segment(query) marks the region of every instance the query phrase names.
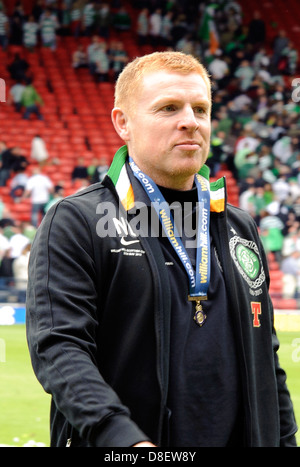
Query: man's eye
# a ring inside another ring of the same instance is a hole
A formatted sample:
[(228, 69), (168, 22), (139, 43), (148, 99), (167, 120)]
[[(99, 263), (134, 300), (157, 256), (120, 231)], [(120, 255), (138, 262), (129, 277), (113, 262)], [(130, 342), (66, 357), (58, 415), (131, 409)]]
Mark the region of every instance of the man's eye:
[(196, 114), (205, 114), (207, 113), (207, 109), (203, 107), (195, 107), (194, 110)]
[(171, 104), (169, 105), (167, 105), (163, 107), (163, 110), (167, 112), (170, 112), (175, 110), (175, 106)]

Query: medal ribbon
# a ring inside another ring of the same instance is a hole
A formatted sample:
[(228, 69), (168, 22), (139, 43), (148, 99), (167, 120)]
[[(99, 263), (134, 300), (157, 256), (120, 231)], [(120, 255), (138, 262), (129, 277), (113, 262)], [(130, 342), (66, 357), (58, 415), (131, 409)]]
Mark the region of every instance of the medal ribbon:
[(182, 263), (186, 271), (189, 280), (190, 290), (190, 297), (206, 298), (210, 279), (210, 238), (209, 233), (210, 211), (210, 192), (208, 184), (202, 176), (198, 174), (195, 175), (195, 183), (197, 188), (199, 208), (196, 242), (196, 271), (194, 271), (192, 264), (176, 228), (169, 206), (158, 187), (149, 176), (145, 175), (138, 167), (130, 156), (129, 163), (134, 175), (140, 182), (150, 199), (151, 203), (155, 209), (167, 237), (169, 241)]

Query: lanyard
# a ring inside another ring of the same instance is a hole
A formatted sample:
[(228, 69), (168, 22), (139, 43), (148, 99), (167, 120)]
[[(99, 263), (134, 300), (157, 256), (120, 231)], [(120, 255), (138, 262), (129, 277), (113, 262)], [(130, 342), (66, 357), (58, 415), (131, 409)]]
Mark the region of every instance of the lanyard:
[(129, 163), (134, 175), (139, 181), (143, 187), (157, 213), (166, 235), (169, 241), (182, 263), (186, 271), (189, 281), (189, 300), (196, 300), (196, 313), (202, 313), (201, 319), (205, 320), (205, 316), (202, 312), (200, 301), (207, 299), (207, 294), (210, 278), (210, 238), (209, 233), (210, 211), (210, 193), (208, 185), (201, 175), (195, 174), (195, 182), (197, 189), (199, 210), (196, 241), (196, 272), (194, 270), (189, 257), (178, 233), (168, 204), (165, 200), (160, 190), (150, 177), (146, 175), (140, 170), (130, 156)]

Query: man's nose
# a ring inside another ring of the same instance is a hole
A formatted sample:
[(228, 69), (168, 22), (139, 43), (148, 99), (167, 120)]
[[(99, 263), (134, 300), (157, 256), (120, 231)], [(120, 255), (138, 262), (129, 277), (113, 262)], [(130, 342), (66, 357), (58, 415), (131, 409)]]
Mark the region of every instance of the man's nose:
[(195, 113), (193, 108), (189, 106), (188, 106), (184, 108), (183, 108), (181, 113), (180, 114), (180, 118), (178, 122), (178, 128), (181, 130), (190, 130), (194, 131), (199, 127)]

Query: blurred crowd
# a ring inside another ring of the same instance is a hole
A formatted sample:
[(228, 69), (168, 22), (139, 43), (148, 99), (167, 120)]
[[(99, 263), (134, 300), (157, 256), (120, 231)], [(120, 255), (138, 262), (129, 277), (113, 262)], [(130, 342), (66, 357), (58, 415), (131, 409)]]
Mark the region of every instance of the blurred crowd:
[[(37, 0), (30, 15), (25, 15), (21, 2), (17, 2), (12, 15), (7, 17), (4, 4), (0, 1), (0, 46), (5, 50), (9, 44), (20, 45), (34, 52), (36, 47), (44, 46), (56, 50), (58, 37), (73, 36), (79, 39), (78, 46), (70, 60), (70, 65), (75, 69), (86, 66), (96, 81), (115, 80), (131, 56), (122, 38), (122, 34), (130, 34), (142, 53), (154, 50), (173, 49), (193, 54), (203, 62), (211, 74), (213, 87), (212, 129), (211, 150), (208, 161), (212, 177), (216, 177), (222, 168), (229, 169), (239, 189), (239, 206), (250, 213), (256, 221), (267, 253), (272, 253), (283, 273), (289, 277), (294, 285), (289, 290), (288, 295), (300, 299), (300, 111), (297, 73), (299, 69), (298, 48), (289, 37), (289, 32), (275, 24), (272, 37), (268, 36), (266, 20), (258, 11), (253, 11), (251, 20), (245, 21), (242, 2), (219, 0), (214, 1), (138, 0), (129, 3), (118, 0), (107, 1), (67, 0), (59, 2), (50, 0)], [(84, 179), (89, 183), (96, 180), (86, 175), (88, 168), (79, 160), (77, 173), (85, 174)], [(12, 95), (13, 104), (19, 112), (18, 103), (23, 109), (25, 119), (27, 116), (23, 98), (18, 100)], [(0, 184), (4, 185), (7, 175), (2, 165), (0, 172)], [(24, 76), (15, 78), (17, 84), (28, 86), (33, 84), (24, 81)], [(63, 194), (58, 188), (50, 193), (51, 200)], [(97, 169), (102, 177), (108, 169), (99, 164)], [(86, 46), (79, 40), (84, 36), (90, 43)], [(29, 77), (25, 65), (25, 78)]]

